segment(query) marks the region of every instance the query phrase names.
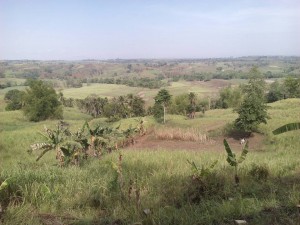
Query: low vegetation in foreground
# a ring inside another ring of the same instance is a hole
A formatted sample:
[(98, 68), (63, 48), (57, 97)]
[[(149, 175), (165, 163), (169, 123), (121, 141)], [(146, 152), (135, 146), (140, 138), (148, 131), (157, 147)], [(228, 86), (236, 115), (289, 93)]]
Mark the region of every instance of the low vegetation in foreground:
[[(136, 150), (130, 147), (104, 155), (100, 158), (90, 157), (82, 162), (81, 166), (72, 165), (61, 167), (55, 158), (55, 152), (51, 150), (36, 163), (37, 152), (28, 153), (30, 144), (44, 140), (38, 133), (45, 125), (50, 128), (54, 128), (58, 121), (28, 122), (20, 111), (1, 112), (0, 151), (0, 193), (1, 207), (0, 216), (2, 224), (232, 224), (235, 219), (244, 219), (250, 224), (296, 224), (299, 218), (296, 206), (300, 200), (300, 163), (299, 152), (300, 142), (298, 130), (274, 136), (272, 131), (284, 124), (299, 121), (300, 99), (288, 99), (270, 104), (268, 111), (270, 118), (267, 124), (259, 125), (258, 130), (264, 137), (263, 143), (258, 148), (253, 148), (255, 140), (250, 138), (248, 152), (237, 167), (231, 165), (223, 144), (223, 138), (227, 138), (224, 127), (220, 126), (214, 129), (217, 117), (222, 121), (233, 122), (238, 116), (229, 109), (219, 109), (206, 111), (205, 117), (197, 117), (191, 121), (183, 117), (166, 115), (166, 123), (169, 128), (158, 125), (152, 117), (145, 117), (147, 127), (156, 126), (156, 135), (167, 141), (179, 135), (181, 142), (191, 138), (197, 141), (203, 137), (220, 141), (218, 148), (210, 151), (202, 151), (199, 144), (199, 150), (180, 149), (176, 146), (171, 149), (150, 150), (152, 149)], [(90, 120), (89, 124), (94, 127), (99, 123), (106, 123), (101, 119), (94, 119), (71, 108), (64, 112), (65, 121), (74, 131), (80, 128), (86, 119)], [(121, 125), (122, 129), (134, 123), (135, 119), (123, 119), (112, 126)], [(238, 161), (243, 146), (229, 144)], [(163, 135), (164, 128), (169, 130), (174, 136), (168, 137)], [(239, 183), (234, 179), (238, 173)], [(190, 138), (181, 134), (180, 129)]]

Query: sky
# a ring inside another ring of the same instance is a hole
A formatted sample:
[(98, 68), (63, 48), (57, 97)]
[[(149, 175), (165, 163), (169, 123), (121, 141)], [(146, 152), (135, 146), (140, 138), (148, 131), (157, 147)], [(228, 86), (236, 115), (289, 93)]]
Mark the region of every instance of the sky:
[(0, 0), (0, 60), (32, 59), (37, 60), (70, 60), (93, 59), (104, 59), (161, 58), (204, 58), (270, 55), (300, 56), (300, 0), (150, 0), (10, 0)]

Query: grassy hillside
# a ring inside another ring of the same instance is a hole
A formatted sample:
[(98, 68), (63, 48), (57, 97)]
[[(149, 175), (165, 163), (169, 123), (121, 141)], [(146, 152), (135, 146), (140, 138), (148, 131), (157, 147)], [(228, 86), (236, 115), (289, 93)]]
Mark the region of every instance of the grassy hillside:
[[(97, 95), (101, 97), (106, 97), (110, 98), (113, 97), (117, 97), (121, 95), (126, 95), (131, 93), (137, 95), (141, 97), (146, 101), (147, 105), (153, 104), (155, 100), (153, 100), (157, 93), (158, 93), (159, 89), (152, 89), (137, 87), (131, 87), (123, 85), (111, 84), (89, 84), (89, 86), (84, 86), (80, 88), (67, 88), (62, 91), (65, 97), (70, 98), (78, 98), (82, 99), (88, 96), (93, 94)], [(200, 98), (208, 96), (217, 96), (220, 89), (232, 85), (237, 85), (245, 81), (234, 79), (236, 80), (225, 81), (227, 80), (213, 80), (205, 82), (203, 81), (196, 81), (192, 82), (184, 81), (172, 82), (170, 86), (164, 88), (170, 92), (170, 94), (175, 96), (186, 93), (193, 92)]]
[[(300, 164), (299, 151), (300, 147), (299, 130), (274, 137), (270, 131), (288, 122), (300, 121), (300, 99), (290, 99), (270, 104), (269, 113), (271, 117), (267, 125), (260, 126), (260, 130), (264, 135), (263, 147), (259, 149), (251, 150), (251, 138), (249, 154), (239, 169), (240, 179), (240, 188), (234, 186), (234, 170), (226, 161), (226, 155), (223, 147), (212, 151), (182, 150), (176, 146), (171, 150), (162, 149), (158, 150), (147, 149), (139, 150), (128, 148), (119, 151), (123, 156), (121, 163), (121, 176), (111, 164), (118, 164), (119, 152), (114, 152), (105, 156), (101, 160), (90, 158), (79, 168), (74, 166), (58, 168), (53, 151), (46, 155), (39, 161), (35, 163), (36, 153), (30, 155), (26, 151), (31, 143), (43, 140), (38, 132), (43, 130), (44, 124), (52, 128), (58, 121), (47, 121), (36, 123), (27, 122), (21, 112), (0, 112), (0, 182), (10, 177), (8, 189), (1, 194), (1, 203), (5, 211), (1, 216), (2, 224), (163, 224), (233, 224), (233, 219), (246, 219), (249, 224), (297, 224), (297, 210), (294, 206), (300, 202)], [(205, 133), (214, 135), (214, 138), (223, 138), (222, 127), (237, 117), (229, 108), (228, 110), (211, 110), (193, 120), (187, 120), (183, 117), (168, 115), (168, 127), (183, 129), (189, 127), (199, 128)], [(65, 121), (69, 123), (74, 130), (80, 127), (85, 119), (92, 119), (74, 109), (68, 108), (65, 112)], [(193, 170), (187, 160), (194, 161), (198, 167), (208, 168), (216, 159), (218, 162), (208, 175), (202, 177), (200, 181), (192, 178)], [(120, 122), (124, 127), (135, 122), (133, 119)], [(149, 127), (155, 125), (155, 121), (150, 117), (146, 119)], [(91, 123), (103, 122), (103, 119), (94, 119)], [(234, 151), (239, 152), (240, 147), (234, 147)]]

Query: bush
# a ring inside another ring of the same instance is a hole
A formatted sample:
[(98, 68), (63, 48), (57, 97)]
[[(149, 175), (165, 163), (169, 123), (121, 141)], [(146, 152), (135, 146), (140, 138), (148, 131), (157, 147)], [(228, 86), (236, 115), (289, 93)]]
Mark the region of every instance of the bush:
[(24, 95), (24, 108), (23, 106), (24, 113), (30, 121), (35, 121), (35, 122), (48, 119), (62, 119), (63, 115), (62, 106), (55, 91), (50, 85), (43, 82), (39, 80), (29, 80), (29, 89), (27, 89)]
[(12, 89), (14, 90), (10, 90), (5, 94), (4, 99), (7, 103), (5, 110), (9, 111), (18, 110), (22, 108), (22, 105), (24, 93), (23, 91), (16, 90), (18, 89)]
[(249, 175), (255, 179), (255, 180), (260, 181), (266, 181), (268, 179), (269, 175), (269, 169), (264, 165), (258, 165), (254, 164), (249, 172)]
[(196, 204), (201, 202), (204, 198), (212, 198), (216, 196), (222, 198), (226, 198), (225, 194), (226, 195), (224, 191), (225, 187), (225, 181), (224, 177), (219, 176), (215, 173), (213, 172), (204, 177), (198, 178), (200, 177), (193, 178), (187, 183), (186, 190), (186, 196), (189, 202)]

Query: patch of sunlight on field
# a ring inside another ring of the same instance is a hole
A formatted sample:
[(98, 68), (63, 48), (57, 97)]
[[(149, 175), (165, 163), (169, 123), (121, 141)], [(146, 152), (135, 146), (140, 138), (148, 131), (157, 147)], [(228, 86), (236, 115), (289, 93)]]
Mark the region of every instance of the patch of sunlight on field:
[(27, 79), (17, 78), (0, 78), (0, 83), (4, 84), (3, 83), (11, 82), (12, 84), (16, 84), (18, 85), (23, 84), (26, 80)]
[(233, 113), (232, 109), (219, 109), (217, 110), (211, 110), (207, 111), (204, 115), (201, 113), (197, 113), (195, 119), (188, 119), (187, 117), (179, 115), (167, 115), (166, 120), (167, 118), (167, 125), (186, 128), (190, 127), (191, 128), (197, 128), (202, 130), (205, 131), (216, 129), (225, 125), (226, 124), (231, 122), (235, 120), (237, 116), (237, 114)]
[(171, 87), (169, 88), (173, 88), (184, 87), (189, 86), (187, 82), (185, 81), (179, 81), (177, 82), (172, 82)]
[[(4, 97), (5, 93), (6, 93), (10, 90), (17, 89), (21, 91), (25, 90), (26, 88), (26, 86), (12, 86), (14, 87), (3, 88), (5, 89), (0, 89), (0, 96), (2, 99)], [(2, 94), (4, 96), (2, 97), (1, 96)]]
[(66, 107), (65, 106), (63, 114), (64, 120), (88, 120), (92, 119), (92, 116), (82, 113), (76, 108), (72, 108)]
[(90, 84), (89, 86), (85, 86), (80, 88), (72, 88), (66, 89), (62, 91), (65, 97), (70, 98), (77, 98), (81, 99), (85, 98), (90, 95), (95, 94), (101, 97), (116, 97), (122, 95), (126, 95), (131, 93), (133, 94), (137, 94), (140, 92), (146, 90), (143, 88), (133, 87), (129, 87), (124, 85), (108, 84)]
[[(131, 93), (137, 95), (141, 96), (147, 102), (153, 102), (153, 99), (157, 93), (158, 93), (159, 89), (152, 89), (137, 87), (131, 87), (123, 85), (109, 84), (91, 84), (88, 86), (84, 86), (80, 88), (71, 88), (63, 90), (64, 96), (68, 98), (78, 98), (82, 99), (88, 96), (93, 94), (97, 95), (101, 97), (117, 97), (121, 95), (126, 95)], [(199, 95), (199, 97), (206, 93), (216, 92), (219, 89), (202, 84), (198, 82), (192, 82), (180, 81), (178, 82), (172, 82), (171, 86), (164, 87), (169, 91), (171, 95), (175, 96), (181, 94), (185, 94), (190, 92), (194, 92)]]
[(172, 86), (165, 88), (170, 91), (171, 94), (175, 96), (181, 94), (187, 94), (190, 92), (195, 92), (195, 93), (200, 95), (200, 97), (203, 93), (207, 93), (214, 92), (215, 89), (207, 87), (199, 82), (192, 82), (181, 81), (177, 82), (172, 82)]
[(0, 130), (13, 130), (21, 127), (25, 127), (31, 124), (27, 121), (22, 112), (23, 111), (17, 110), (15, 111), (4, 111), (0, 113), (1, 118), (0, 123)]

